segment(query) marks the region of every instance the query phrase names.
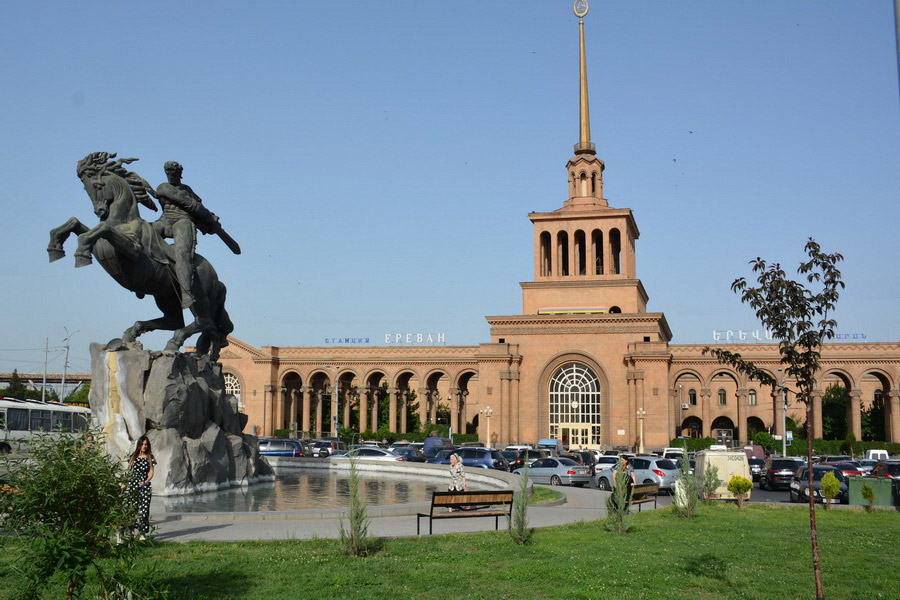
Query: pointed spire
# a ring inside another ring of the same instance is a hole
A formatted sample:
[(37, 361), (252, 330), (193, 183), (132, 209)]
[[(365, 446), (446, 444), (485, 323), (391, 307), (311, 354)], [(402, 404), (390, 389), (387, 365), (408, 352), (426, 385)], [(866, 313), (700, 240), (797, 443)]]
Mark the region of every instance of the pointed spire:
[(575, 15), (579, 17), (580, 41), (580, 141), (575, 147), (575, 154), (596, 154), (594, 145), (590, 139), (590, 126), (587, 81), (584, 35), (584, 26), (583, 17), (588, 13), (588, 5), (586, 0), (577, 0), (573, 8)]

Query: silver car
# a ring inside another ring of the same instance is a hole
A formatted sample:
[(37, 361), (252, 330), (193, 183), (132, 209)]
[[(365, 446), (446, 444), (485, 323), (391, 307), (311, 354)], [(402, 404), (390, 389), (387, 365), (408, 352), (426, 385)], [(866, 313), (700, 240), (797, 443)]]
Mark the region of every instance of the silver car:
[(658, 483), (660, 490), (672, 491), (680, 471), (674, 460), (657, 457), (645, 456), (638, 456), (630, 460), (630, 463), (637, 483)]
[[(551, 457), (536, 460), (527, 470), (528, 477), (536, 483), (548, 483), (552, 485), (569, 485), (581, 487), (590, 481), (589, 467), (579, 464), (571, 459)], [(512, 471), (516, 474), (523, 474), (526, 469), (520, 468)]]
[(363, 446), (352, 450), (345, 454), (335, 455), (328, 457), (333, 460), (345, 460), (353, 458), (372, 460), (401, 461), (406, 461), (405, 457), (390, 451), (379, 448), (367, 446)]

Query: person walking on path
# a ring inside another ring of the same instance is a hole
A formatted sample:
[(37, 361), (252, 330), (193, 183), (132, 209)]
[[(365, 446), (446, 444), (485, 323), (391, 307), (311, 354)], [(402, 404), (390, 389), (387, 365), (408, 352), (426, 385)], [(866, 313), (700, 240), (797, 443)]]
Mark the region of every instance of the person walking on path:
[(138, 520), (134, 525), (140, 533), (140, 540), (144, 540), (150, 529), (149, 520), (149, 514), (152, 491), (151, 482), (154, 472), (154, 465), (156, 461), (152, 453), (150, 442), (147, 436), (142, 436), (137, 440), (135, 449), (129, 460), (128, 469), (130, 480), (126, 488), (127, 498), (137, 503), (139, 514)]

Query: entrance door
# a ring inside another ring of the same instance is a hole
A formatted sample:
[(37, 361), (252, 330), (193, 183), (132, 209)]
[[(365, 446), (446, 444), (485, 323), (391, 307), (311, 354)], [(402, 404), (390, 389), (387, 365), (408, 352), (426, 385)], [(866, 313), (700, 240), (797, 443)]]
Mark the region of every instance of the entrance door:
[(561, 437), (570, 449), (587, 448), (591, 445), (590, 434), (590, 428), (581, 424), (560, 424)]

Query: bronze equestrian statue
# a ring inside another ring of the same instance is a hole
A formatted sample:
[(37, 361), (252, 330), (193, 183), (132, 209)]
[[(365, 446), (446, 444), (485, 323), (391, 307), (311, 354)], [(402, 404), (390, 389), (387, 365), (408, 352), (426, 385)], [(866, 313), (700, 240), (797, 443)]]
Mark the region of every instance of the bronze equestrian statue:
[[(87, 266), (94, 256), (103, 268), (121, 285), (141, 297), (152, 295), (164, 316), (148, 321), (138, 321), (123, 333), (121, 340), (112, 340), (107, 348), (112, 349), (134, 341), (143, 333), (159, 329), (174, 331), (164, 350), (177, 352), (192, 334), (201, 333), (195, 349), (215, 362), (234, 327), (225, 308), (226, 288), (209, 262), (195, 251), (197, 225), (204, 233), (217, 233), (236, 254), (241, 249), (221, 228), (217, 217), (207, 210), (189, 187), (181, 183), (181, 167), (176, 163), (166, 163), (169, 184), (162, 184), (158, 193), (142, 177), (124, 167), (138, 159), (126, 158), (115, 160), (116, 153), (94, 152), (78, 162), (76, 173), (90, 198), (100, 223), (91, 229), (74, 217), (50, 232), (49, 256), (51, 263), (65, 256), (63, 244), (71, 233), (78, 235), (78, 246), (75, 252), (75, 267)], [(151, 196), (158, 196), (166, 211), (162, 219), (152, 225), (140, 217), (138, 203), (157, 211)], [(186, 326), (182, 308), (186, 301), (195, 320)], [(168, 244), (161, 235), (174, 236), (177, 245)]]

